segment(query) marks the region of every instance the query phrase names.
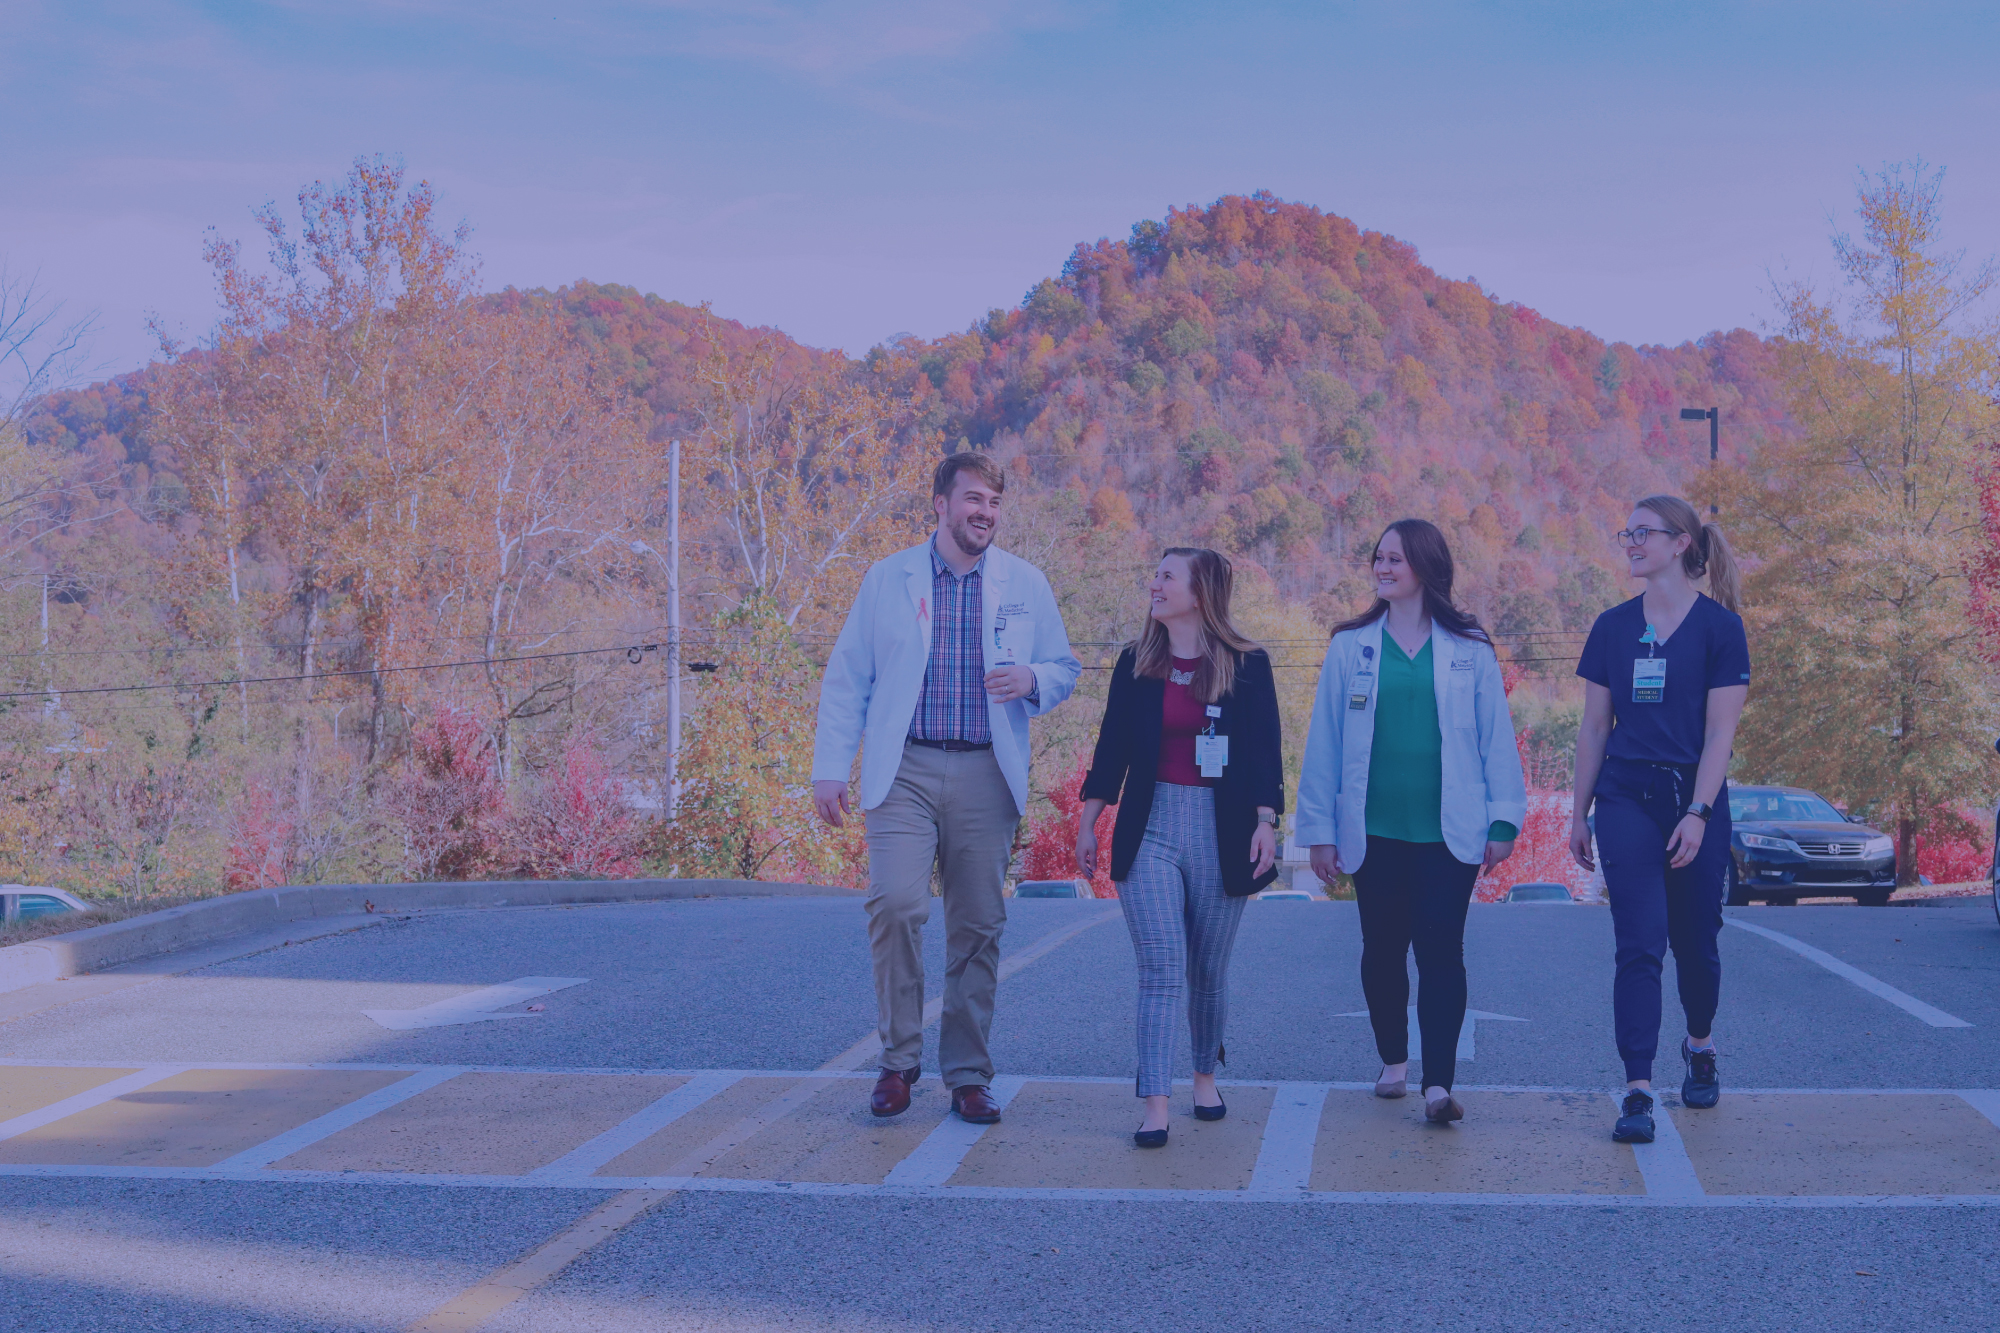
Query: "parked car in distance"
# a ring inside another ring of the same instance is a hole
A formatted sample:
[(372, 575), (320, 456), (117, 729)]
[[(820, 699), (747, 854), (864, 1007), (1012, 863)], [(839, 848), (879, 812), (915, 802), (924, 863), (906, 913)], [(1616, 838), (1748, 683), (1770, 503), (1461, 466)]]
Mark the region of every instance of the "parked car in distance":
[(1088, 896), (1080, 891), (1078, 882), (1074, 880), (1029, 880), (1016, 883), (1014, 894), (1016, 898), (1067, 898), (1072, 899)]
[(1264, 901), (1280, 900), (1287, 901), (1314, 901), (1318, 897), (1310, 891), (1298, 888), (1274, 886), (1251, 895), (1256, 899)]
[(88, 910), (89, 904), (77, 896), (59, 889), (15, 884), (0, 884), (0, 919), (7, 923), (31, 920), (72, 911)]
[(1801, 897), (1850, 896), (1864, 906), (1885, 906), (1896, 885), (1897, 871), (1894, 843), (1887, 835), (1857, 819), (1843, 815), (1818, 794), (1804, 789), (1775, 786), (1730, 786), (1729, 803), (1733, 831), (1726, 902), (1739, 906), (1756, 900), (1789, 905)]
[(1572, 903), (1576, 900), (1567, 885), (1553, 882), (1531, 882), (1517, 884), (1511, 887), (1504, 901), (1511, 903), (1546, 903), (1551, 902)]

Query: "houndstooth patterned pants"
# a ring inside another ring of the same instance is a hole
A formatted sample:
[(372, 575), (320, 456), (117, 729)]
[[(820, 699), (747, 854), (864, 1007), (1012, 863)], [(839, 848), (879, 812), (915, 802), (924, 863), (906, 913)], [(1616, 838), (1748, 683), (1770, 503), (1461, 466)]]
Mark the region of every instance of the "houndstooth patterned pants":
[(1138, 1056), (1136, 1096), (1170, 1095), (1178, 1009), (1185, 991), (1194, 1071), (1213, 1074), (1225, 1025), (1227, 965), (1246, 899), (1225, 895), (1217, 846), (1212, 789), (1157, 782), (1145, 835), (1127, 880), (1119, 884), (1120, 902), (1135, 950), (1139, 977), (1137, 1014)]

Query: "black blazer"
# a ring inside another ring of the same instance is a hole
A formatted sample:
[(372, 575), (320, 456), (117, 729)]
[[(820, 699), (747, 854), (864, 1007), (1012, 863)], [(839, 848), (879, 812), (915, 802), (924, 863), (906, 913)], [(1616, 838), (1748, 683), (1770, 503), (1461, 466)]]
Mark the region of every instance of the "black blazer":
[[(1222, 698), (1215, 731), (1230, 738), (1230, 757), (1213, 790), (1223, 884), (1230, 897), (1248, 896), (1276, 879), (1276, 866), (1252, 880), (1249, 847), (1260, 805), (1283, 814), (1282, 734), (1271, 663), (1267, 653), (1257, 650), (1239, 655), (1232, 692)], [(1091, 767), (1080, 795), (1117, 805), (1111, 852), (1111, 875), (1116, 882), (1128, 878), (1146, 829), (1154, 793), (1161, 741), (1165, 681), (1134, 676), (1135, 650), (1127, 647), (1116, 664)]]

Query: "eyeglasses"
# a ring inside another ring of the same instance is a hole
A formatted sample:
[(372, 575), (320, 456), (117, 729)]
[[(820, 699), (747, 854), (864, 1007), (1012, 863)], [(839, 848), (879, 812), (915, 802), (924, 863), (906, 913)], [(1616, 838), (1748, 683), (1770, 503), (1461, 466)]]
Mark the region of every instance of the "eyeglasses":
[(1682, 535), (1679, 530), (1642, 526), (1635, 528), (1622, 530), (1614, 534), (1615, 539), (1621, 546), (1628, 547), (1643, 546), (1654, 535)]

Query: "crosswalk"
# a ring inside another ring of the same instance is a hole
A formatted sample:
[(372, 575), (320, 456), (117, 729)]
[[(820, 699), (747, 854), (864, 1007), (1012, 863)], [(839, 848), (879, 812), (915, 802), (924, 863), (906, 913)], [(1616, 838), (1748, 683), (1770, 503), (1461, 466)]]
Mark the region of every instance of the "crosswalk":
[(1382, 1101), (1364, 1083), (1223, 1081), (1231, 1113), (1219, 1123), (1178, 1116), (1166, 1151), (1137, 1150), (1129, 1139), (1138, 1111), (1129, 1080), (1008, 1075), (994, 1084), (1007, 1114), (990, 1128), (957, 1121), (937, 1079), (920, 1083), (908, 1114), (879, 1121), (866, 1112), (870, 1074), (840, 1070), (614, 1070), (364, 1064), (66, 1064), (0, 1061), (0, 1174), (613, 1190), (642, 1189), (1268, 1203), (1392, 1200), (1454, 1203), (1829, 1206), (2000, 1204), (2000, 1091), (1976, 1089), (1732, 1089), (1711, 1112), (1663, 1104), (1659, 1142), (1634, 1148), (1609, 1141), (1614, 1093), (1586, 1088), (1462, 1087), (1470, 1118), (1452, 1129), (1424, 1125), (1419, 1100)]

